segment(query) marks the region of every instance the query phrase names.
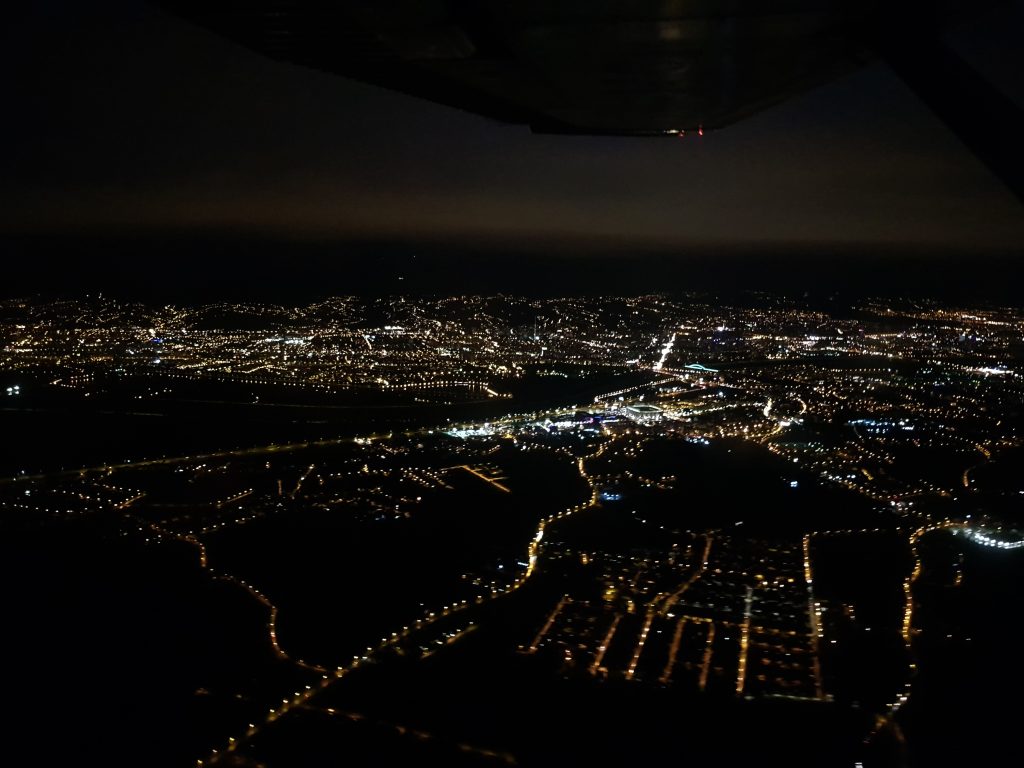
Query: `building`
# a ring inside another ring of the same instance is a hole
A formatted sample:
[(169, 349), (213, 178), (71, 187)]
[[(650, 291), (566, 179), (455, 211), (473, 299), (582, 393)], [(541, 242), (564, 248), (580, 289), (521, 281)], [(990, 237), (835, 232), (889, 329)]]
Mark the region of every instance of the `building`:
[(627, 405), (625, 411), (627, 416), (639, 423), (655, 423), (661, 421), (663, 417), (663, 410), (655, 406), (644, 404)]

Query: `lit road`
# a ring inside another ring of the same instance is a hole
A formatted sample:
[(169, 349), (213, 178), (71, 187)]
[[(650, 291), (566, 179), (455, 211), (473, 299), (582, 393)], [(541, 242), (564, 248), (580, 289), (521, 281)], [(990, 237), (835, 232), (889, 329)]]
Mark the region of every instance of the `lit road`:
[(46, 479), (74, 477), (83, 477), (92, 474), (108, 474), (114, 470), (158, 466), (237, 457), (248, 457), (266, 454), (292, 452), (311, 448), (335, 446), (357, 442), (369, 442), (391, 438), (396, 434), (408, 437), (431, 433), (434, 429), (420, 429), (397, 433), (392, 432), (371, 434), (366, 436), (337, 438), (286, 444), (276, 444), (240, 449), (235, 449), (154, 459), (142, 459), (75, 469), (33, 474), (24, 474), (0, 478), (0, 485)]
[(649, 610), (646, 615), (636, 648), (625, 675), (628, 680), (633, 678), (653, 621), (656, 614), (654, 610)]
[(671, 677), (674, 667), (684, 629), (687, 621), (687, 617), (681, 617), (677, 622), (669, 650), (668, 659), (659, 680), (662, 684), (667, 683)]
[(555, 621), (558, 615), (562, 610), (566, 604), (572, 602), (568, 595), (565, 595), (557, 604), (550, 614), (545, 623), (542, 627), (529, 647), (529, 652), (533, 653), (537, 651), (540, 643)]
[[(590, 488), (590, 497), (585, 501), (544, 518), (539, 523), (534, 536), (528, 547), (529, 566), (522, 575), (505, 587), (492, 587), (489, 597), (480, 596), (471, 602), (464, 599), (461, 603), (448, 605), (438, 612), (430, 612), (423, 618), (383, 637), (377, 645), (368, 647), (364, 655), (355, 657), (349, 664), (339, 666), (334, 670), (321, 671), (321, 680), (317, 686), (307, 686), (268, 711), (261, 726), (253, 723), (239, 736), (230, 736), (220, 749), (214, 749), (206, 758), (197, 760), (197, 768), (217, 764), (222, 754), (235, 752), (240, 746), (250, 741), (264, 728), (294, 709), (310, 706), (310, 701), (316, 694), (360, 667), (381, 653), (409, 639), (417, 633), (428, 631), (437, 622), (485, 602), (516, 591), (524, 585), (535, 571), (539, 556), (539, 549), (546, 526), (590, 508), (598, 502), (598, 491), (585, 467), (586, 460), (599, 457), (617, 439), (613, 437), (598, 447), (595, 452), (577, 460), (578, 471)], [(271, 636), (276, 648), (276, 629)], [(464, 632), (455, 634), (460, 638)]]
[(315, 469), (315, 465), (311, 464), (303, 475), (301, 475), (297, 482), (295, 488), (290, 492), (289, 498), (294, 499), (301, 489), (301, 487), (304, 482)]
[(705, 538), (706, 542), (704, 550), (701, 556), (701, 562), (699, 567), (683, 585), (678, 590), (667, 597), (662, 604), (660, 611), (662, 615), (666, 615), (671, 608), (680, 598), (704, 573), (708, 565), (710, 553), (714, 537), (706, 533)]
[(746, 673), (751, 617), (751, 609), (753, 597), (753, 588), (749, 586), (746, 589), (743, 621), (741, 627), (740, 646), (737, 677), (736, 690), (737, 695), (743, 694), (746, 678)]
[(616, 630), (621, 619), (621, 614), (616, 614), (613, 619), (610, 626), (595, 655), (589, 671), (593, 674), (602, 669), (601, 663), (609, 647)]
[(821, 610), (820, 604), (814, 599), (813, 586), (813, 578), (810, 551), (810, 534), (803, 536), (802, 543), (803, 562), (805, 581), (808, 594), (808, 609), (813, 658), (813, 673), (817, 699), (825, 699), (823, 690), (819, 654), (819, 647), (822, 636), (822, 631), (820, 622)]
[(705, 650), (702, 661), (701, 672), (699, 679), (698, 684), (700, 690), (705, 690), (713, 652), (713, 645), (715, 637), (715, 625), (713, 621), (708, 620), (708, 634), (706, 640)]
[(500, 491), (507, 493), (512, 491), (508, 488), (497, 481), (507, 479), (499, 476), (490, 477), (467, 465), (461, 465), (457, 467), (457, 469), (462, 469), (484, 481)]
[(654, 364), (653, 369), (655, 372), (659, 371), (663, 368), (666, 361), (670, 355), (677, 338), (677, 334), (673, 333), (671, 337), (662, 350), (659, 360)]

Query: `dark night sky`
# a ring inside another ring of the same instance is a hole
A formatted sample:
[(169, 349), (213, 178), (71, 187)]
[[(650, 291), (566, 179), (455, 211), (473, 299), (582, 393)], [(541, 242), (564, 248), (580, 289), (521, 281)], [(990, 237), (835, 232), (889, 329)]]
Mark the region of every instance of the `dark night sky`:
[[(146, 237), (208, 235), (279, 240), (449, 242), (557, 244), (583, 251), (612, 243), (684, 254), (691, 250), (803, 246), (874, 251), (902, 249), (972, 252), (1019, 249), (1024, 241), (1022, 206), (884, 66), (876, 65), (698, 140), (547, 136), (300, 67), (274, 62), (138, 2), (95, 4), (50, 1), (13, 15), (2, 34), (5, 170), (0, 179), (0, 233), (21, 238), (58, 234), (120, 235), (127, 231)], [(1017, 2), (958, 32), (953, 42), (998, 85), (1020, 102), (1024, 54), (1019, 53), (1024, 3)]]

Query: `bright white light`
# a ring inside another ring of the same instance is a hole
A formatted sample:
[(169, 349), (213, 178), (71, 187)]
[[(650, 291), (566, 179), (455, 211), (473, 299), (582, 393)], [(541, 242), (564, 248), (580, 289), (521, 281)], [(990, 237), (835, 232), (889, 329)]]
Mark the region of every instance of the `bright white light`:
[(654, 371), (659, 371), (663, 368), (664, 364), (672, 350), (674, 344), (676, 340), (676, 335), (674, 332), (670, 339), (665, 345), (662, 350), (661, 356), (658, 362), (653, 367)]

